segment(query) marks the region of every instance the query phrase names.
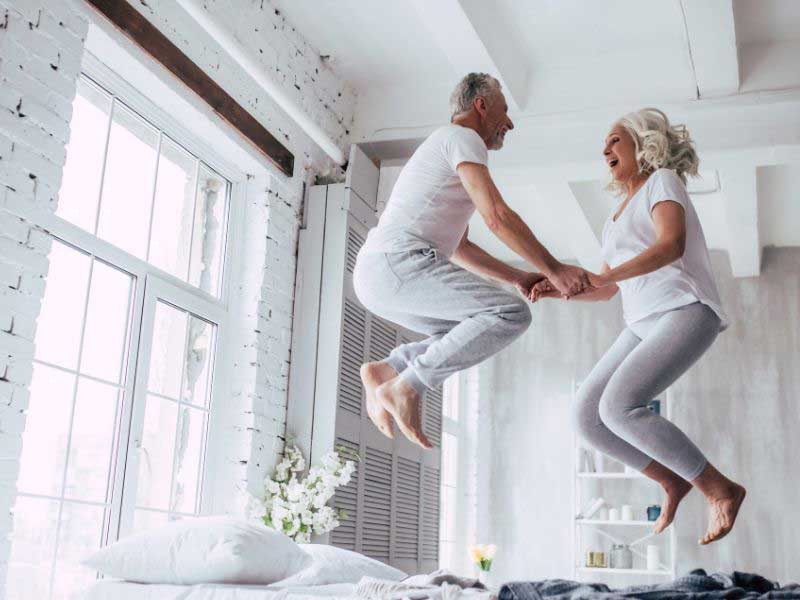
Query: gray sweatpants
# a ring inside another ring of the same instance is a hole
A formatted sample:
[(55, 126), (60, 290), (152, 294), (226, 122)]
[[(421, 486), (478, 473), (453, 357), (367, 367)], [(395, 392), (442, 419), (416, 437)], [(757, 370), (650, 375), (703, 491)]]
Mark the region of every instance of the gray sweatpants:
[(712, 309), (698, 302), (665, 313), (644, 327), (626, 328), (589, 374), (578, 391), (575, 415), (577, 428), (588, 443), (605, 454), (641, 472), (654, 458), (689, 482), (698, 477), (707, 464), (706, 458), (684, 433), (671, 422), (648, 409), (647, 405), (690, 368), (712, 344), (719, 332), (720, 319)]
[(496, 353), (524, 332), (532, 321), (528, 302), (519, 295), (505, 290), (459, 267), (440, 255), (435, 248), (392, 253), (362, 251), (358, 256), (354, 272), (354, 285), (357, 296), (364, 306), (373, 313), (410, 330), (430, 336), (423, 341), (405, 344), (394, 349), (386, 360), (390, 366), (421, 395), (429, 388), (436, 388), (451, 374), (479, 363)]

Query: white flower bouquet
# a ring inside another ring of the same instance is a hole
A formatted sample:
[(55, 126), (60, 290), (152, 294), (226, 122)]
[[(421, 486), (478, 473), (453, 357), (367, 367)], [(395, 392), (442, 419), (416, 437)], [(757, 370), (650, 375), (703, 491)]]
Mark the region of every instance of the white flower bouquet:
[(308, 543), (312, 533), (318, 535), (326, 533), (339, 526), (340, 520), (348, 517), (344, 511), (337, 511), (328, 504), (337, 487), (348, 484), (355, 469), (355, 462), (347, 458), (348, 451), (341, 447), (326, 454), (322, 459), (320, 466), (310, 468), (303, 479), (302, 475), (306, 468), (306, 462), (298, 448), (292, 445), (287, 447), (271, 478), (266, 478), (262, 498), (251, 497), (248, 511), (269, 527), (279, 530), (297, 542)]

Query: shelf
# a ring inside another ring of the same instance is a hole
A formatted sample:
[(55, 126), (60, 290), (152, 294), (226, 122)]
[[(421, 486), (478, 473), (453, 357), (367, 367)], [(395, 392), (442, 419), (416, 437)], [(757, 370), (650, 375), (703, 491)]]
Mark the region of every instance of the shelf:
[(649, 479), (640, 473), (627, 473), (621, 472), (605, 473), (580, 472), (576, 475), (580, 478), (595, 479)]
[(575, 519), (576, 523), (584, 525), (594, 525), (625, 526), (647, 526), (651, 527), (655, 525), (655, 521), (637, 520), (617, 520), (613, 521), (609, 520), (589, 519)]
[(665, 576), (672, 576), (671, 572), (667, 570), (628, 569), (610, 568), (586, 567), (579, 567), (577, 571), (582, 572), (600, 573), (600, 572), (616, 574), (650, 575)]

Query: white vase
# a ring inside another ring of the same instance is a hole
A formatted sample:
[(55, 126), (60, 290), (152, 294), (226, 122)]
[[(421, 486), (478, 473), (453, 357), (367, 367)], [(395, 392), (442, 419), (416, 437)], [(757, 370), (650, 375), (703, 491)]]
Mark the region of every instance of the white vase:
[(485, 586), (489, 589), (491, 588), (490, 577), (490, 571), (486, 571), (479, 569), (478, 572), (478, 580)]

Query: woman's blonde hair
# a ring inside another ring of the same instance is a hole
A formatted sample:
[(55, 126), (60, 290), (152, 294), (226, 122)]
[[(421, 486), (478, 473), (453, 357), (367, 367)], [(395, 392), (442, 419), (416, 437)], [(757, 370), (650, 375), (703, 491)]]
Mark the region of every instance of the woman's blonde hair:
[[(636, 157), (641, 174), (649, 174), (660, 168), (673, 169), (685, 184), (687, 175), (698, 176), (699, 160), (689, 133), (684, 125), (671, 125), (666, 114), (656, 108), (645, 108), (622, 117), (616, 122), (631, 135), (635, 145)], [(608, 186), (614, 191), (621, 192), (621, 183), (614, 181)]]

